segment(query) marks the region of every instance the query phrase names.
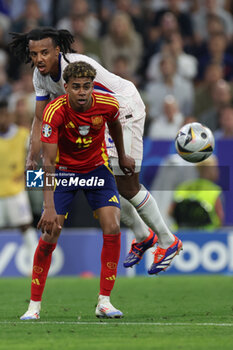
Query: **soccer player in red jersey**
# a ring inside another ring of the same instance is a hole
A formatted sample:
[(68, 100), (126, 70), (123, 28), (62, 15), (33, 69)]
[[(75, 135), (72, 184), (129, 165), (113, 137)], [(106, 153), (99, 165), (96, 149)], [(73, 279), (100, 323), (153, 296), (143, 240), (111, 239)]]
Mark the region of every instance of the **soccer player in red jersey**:
[[(44, 209), (37, 227), (42, 230), (42, 235), (35, 253), (33, 266), (31, 290), (31, 298), (28, 310), (21, 318), (21, 320), (39, 319), (42, 296), (52, 257), (52, 253), (55, 248), (67, 213), (78, 190), (83, 190), (89, 203), (99, 220), (103, 233), (103, 245), (101, 257), (100, 291), (96, 313), (97, 317), (119, 318), (123, 316), (122, 312), (114, 307), (110, 302), (110, 294), (115, 282), (120, 251), (120, 201), (114, 177), (108, 165), (108, 159), (104, 135), (106, 122), (117, 149), (122, 172), (132, 174), (134, 171), (135, 163), (133, 159), (125, 154), (123, 143), (122, 128), (118, 120), (119, 112), (119, 105), (117, 100), (109, 95), (93, 92), (93, 81), (97, 72), (90, 64), (83, 62), (73, 62), (66, 67), (63, 74), (67, 94), (63, 95), (49, 103), (44, 111), (41, 135), (42, 144), (43, 160), (46, 182), (44, 190)], [(49, 175), (55, 172), (56, 176), (56, 189), (49, 185)]]
[(124, 266), (127, 268), (139, 263), (146, 251), (158, 242), (154, 257), (154, 261), (148, 271), (149, 275), (158, 273), (157, 266), (162, 267), (164, 271), (167, 267), (168, 257), (169, 255), (169, 264), (176, 254), (172, 251), (178, 252), (181, 241), (173, 235), (161, 216), (157, 203), (150, 193), (139, 181), (143, 152), (143, 132), (146, 115), (145, 106), (134, 84), (110, 72), (90, 57), (73, 52), (71, 45), (74, 40), (72, 34), (65, 30), (59, 30), (49, 27), (34, 28), (29, 33), (11, 33), (13, 38), (9, 48), (18, 59), (35, 67), (33, 77), (33, 83), (36, 95), (35, 117), (33, 121), (30, 145), (27, 161), (27, 168), (31, 169), (37, 167), (37, 160), (41, 146), (40, 137), (39, 139), (43, 112), (49, 100), (64, 94), (64, 83), (61, 75), (68, 63), (76, 61), (83, 61), (92, 65), (97, 71), (94, 89), (102, 92), (106, 92), (118, 100), (120, 108), (120, 120), (123, 130), (124, 145), (126, 153), (135, 159), (135, 172), (130, 176), (126, 176), (120, 166), (115, 146), (111, 136), (106, 131), (106, 141), (108, 152), (121, 198), (121, 221), (134, 232), (135, 238), (132, 243), (131, 248), (124, 261)]

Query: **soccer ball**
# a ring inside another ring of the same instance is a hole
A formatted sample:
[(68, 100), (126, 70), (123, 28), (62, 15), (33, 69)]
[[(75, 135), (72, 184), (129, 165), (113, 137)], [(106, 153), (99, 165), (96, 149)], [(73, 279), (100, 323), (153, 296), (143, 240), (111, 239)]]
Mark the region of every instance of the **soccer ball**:
[(193, 122), (185, 125), (180, 129), (176, 137), (175, 142), (176, 149), (179, 155), (184, 159), (189, 162), (195, 163), (200, 162), (208, 158), (213, 152), (215, 143), (213, 134), (209, 128), (197, 122)]

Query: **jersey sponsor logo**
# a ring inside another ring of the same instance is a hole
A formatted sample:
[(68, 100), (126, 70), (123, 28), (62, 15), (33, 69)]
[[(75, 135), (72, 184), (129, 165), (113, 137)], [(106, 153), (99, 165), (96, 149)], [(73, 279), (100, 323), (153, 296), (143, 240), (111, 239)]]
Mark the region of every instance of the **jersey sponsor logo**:
[(43, 187), (44, 185), (44, 171), (41, 169), (36, 171), (32, 170), (27, 170), (26, 175), (26, 187), (30, 188), (35, 187), (33, 188)]
[(82, 125), (84, 126), (79, 126), (78, 129), (80, 134), (83, 136), (87, 135), (89, 133), (90, 127), (89, 125)]
[(75, 128), (75, 126), (73, 122), (71, 120), (69, 123), (65, 125), (65, 128)]
[(107, 266), (108, 268), (113, 270), (117, 268), (117, 264), (113, 262), (107, 262)]
[(113, 197), (112, 196), (110, 200), (109, 198), (109, 202), (112, 202), (119, 203), (118, 199), (117, 198), (115, 194)]
[(50, 137), (52, 133), (52, 127), (50, 125), (46, 124), (44, 124), (42, 128), (42, 133), (44, 137)]
[(98, 115), (96, 116), (92, 116), (91, 119), (93, 127), (93, 128), (97, 130), (101, 129), (101, 128), (103, 124), (103, 117), (102, 115)]

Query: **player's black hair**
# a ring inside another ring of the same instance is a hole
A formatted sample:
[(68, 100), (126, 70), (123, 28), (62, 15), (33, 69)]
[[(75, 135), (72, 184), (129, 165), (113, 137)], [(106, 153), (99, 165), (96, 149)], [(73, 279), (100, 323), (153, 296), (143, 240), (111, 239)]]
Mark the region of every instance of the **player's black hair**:
[(47, 38), (51, 38), (55, 46), (59, 46), (65, 60), (68, 62), (65, 56), (66, 53), (76, 52), (71, 48), (71, 44), (75, 41), (73, 35), (67, 30), (58, 30), (52, 27), (39, 27), (34, 29), (27, 33), (8, 33), (12, 36), (12, 40), (9, 44), (10, 51), (23, 63), (28, 63), (32, 61), (29, 54), (29, 41), (31, 40), (36, 41), (41, 40)]

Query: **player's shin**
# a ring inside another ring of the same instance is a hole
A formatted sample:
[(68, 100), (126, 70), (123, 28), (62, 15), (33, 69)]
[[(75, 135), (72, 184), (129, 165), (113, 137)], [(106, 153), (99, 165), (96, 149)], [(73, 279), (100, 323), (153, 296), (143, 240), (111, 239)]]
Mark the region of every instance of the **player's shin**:
[(101, 264), (100, 287), (100, 295), (106, 296), (110, 296), (110, 294), (114, 286), (115, 281), (117, 273), (117, 268), (120, 255), (120, 239), (121, 233), (113, 235), (103, 235), (103, 246), (101, 256)]
[(121, 220), (128, 228), (132, 230), (135, 236), (136, 240), (136, 242), (140, 242), (144, 240), (148, 237), (150, 233), (147, 225), (142, 220), (132, 204), (127, 200), (124, 197), (120, 196), (121, 210)]
[(37, 248), (35, 252), (33, 264), (32, 278), (31, 289), (31, 300), (36, 301), (41, 301), (49, 269), (51, 264), (52, 254), (52, 253), (56, 247), (56, 243), (50, 243), (45, 241), (40, 238)]
[(172, 234), (167, 226), (164, 221), (161, 215), (157, 204), (155, 200), (147, 189), (141, 184), (141, 189), (134, 197), (129, 200), (131, 204), (135, 207), (138, 213), (143, 220), (153, 231), (157, 233), (160, 247), (165, 249), (169, 247), (173, 243), (175, 239), (173, 234)]

